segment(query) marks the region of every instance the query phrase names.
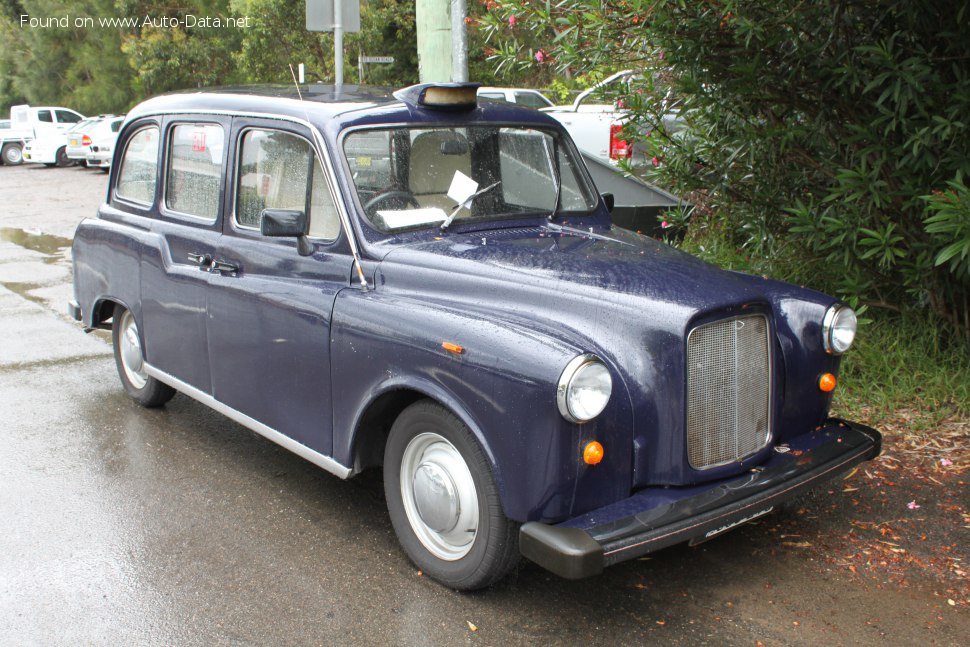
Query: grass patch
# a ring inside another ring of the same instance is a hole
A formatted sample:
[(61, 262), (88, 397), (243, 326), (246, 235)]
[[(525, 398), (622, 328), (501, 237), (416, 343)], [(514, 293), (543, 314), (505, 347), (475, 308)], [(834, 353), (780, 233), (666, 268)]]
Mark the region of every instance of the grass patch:
[(962, 342), (942, 342), (933, 327), (911, 316), (883, 313), (869, 314), (869, 320), (860, 330), (857, 341), (843, 360), (839, 387), (833, 409), (838, 414), (867, 421), (874, 424), (906, 418), (910, 432), (919, 433), (936, 427), (946, 419), (970, 417), (970, 349)]
[[(863, 316), (855, 345), (844, 357), (832, 414), (878, 426), (890, 423), (909, 434), (920, 435), (947, 420), (967, 420), (970, 416), (970, 346), (962, 340), (945, 340), (926, 313), (901, 313), (870, 310)], [(811, 280), (804, 276), (804, 265), (792, 254), (779, 250), (770, 258), (753, 256), (738, 248), (720, 232), (702, 225), (690, 230), (678, 247), (722, 267), (812, 286)]]

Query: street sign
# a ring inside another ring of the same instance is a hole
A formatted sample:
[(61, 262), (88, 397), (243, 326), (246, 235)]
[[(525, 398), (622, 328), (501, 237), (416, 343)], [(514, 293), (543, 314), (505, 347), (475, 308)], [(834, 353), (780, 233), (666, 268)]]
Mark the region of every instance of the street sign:
[[(334, 31), (334, 0), (306, 0), (306, 30), (311, 31)], [(341, 26), (343, 32), (360, 32), (360, 0), (341, 0)]]
[(395, 59), (391, 56), (360, 56), (360, 63), (382, 63), (387, 64), (394, 63)]

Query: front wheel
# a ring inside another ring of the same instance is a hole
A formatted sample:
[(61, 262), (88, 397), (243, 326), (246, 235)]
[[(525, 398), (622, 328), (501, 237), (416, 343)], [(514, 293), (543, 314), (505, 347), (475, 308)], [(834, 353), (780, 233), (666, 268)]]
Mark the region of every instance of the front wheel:
[(137, 402), (146, 407), (155, 407), (163, 405), (174, 396), (176, 390), (148, 375), (146, 371), (140, 335), (134, 318), (130, 311), (120, 305), (116, 305), (112, 319), (112, 332), (114, 356), (120, 379), (127, 393)]
[(55, 156), (56, 160), (55, 165), (58, 167), (66, 167), (72, 165), (73, 161), (68, 157), (66, 151), (66, 147), (62, 147), (57, 150)]
[(390, 517), (400, 543), (411, 560), (427, 575), (449, 587), (460, 590), (472, 590), (486, 587), (506, 575), (518, 561), (518, 524), (504, 515), (488, 460), (468, 428), (454, 415), (433, 401), (419, 401), (403, 411), (392, 426), (387, 443), (384, 462), (384, 485)]

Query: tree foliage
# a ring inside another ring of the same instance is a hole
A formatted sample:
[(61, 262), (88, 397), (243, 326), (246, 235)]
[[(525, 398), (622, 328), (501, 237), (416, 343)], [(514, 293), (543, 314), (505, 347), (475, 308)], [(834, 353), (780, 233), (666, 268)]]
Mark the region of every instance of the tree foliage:
[[(767, 0), (755, 3), (735, 0), (650, 0), (529, 2), (525, 0), (501, 0), (483, 21), (489, 41), (500, 43), (494, 61), (498, 66), (550, 65), (560, 69), (611, 71), (631, 67), (644, 76), (621, 93), (632, 120), (624, 134), (643, 141), (656, 161), (645, 170), (654, 180), (697, 198), (704, 208), (694, 212), (691, 227), (717, 227), (748, 254), (771, 258), (783, 252), (799, 262), (790, 266), (790, 277), (838, 292), (853, 302), (895, 308), (923, 309), (941, 317), (950, 327), (970, 336), (970, 114), (970, 9), (967, 2), (880, 0)], [(674, 98), (687, 129), (676, 135), (668, 134), (659, 123)], [(536, 45), (545, 51), (544, 62), (534, 61)]]

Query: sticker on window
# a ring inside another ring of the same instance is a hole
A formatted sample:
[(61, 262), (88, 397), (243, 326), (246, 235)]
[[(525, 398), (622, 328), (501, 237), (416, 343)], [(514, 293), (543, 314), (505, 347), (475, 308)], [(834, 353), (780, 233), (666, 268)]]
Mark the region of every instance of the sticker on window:
[(192, 143), (192, 152), (206, 152), (206, 134), (204, 130), (197, 130), (192, 133), (193, 142)]
[(427, 208), (400, 210), (378, 210), (377, 212), (384, 220), (387, 226), (392, 229), (402, 228), (444, 221), (447, 217), (446, 213), (440, 208), (433, 207)]

